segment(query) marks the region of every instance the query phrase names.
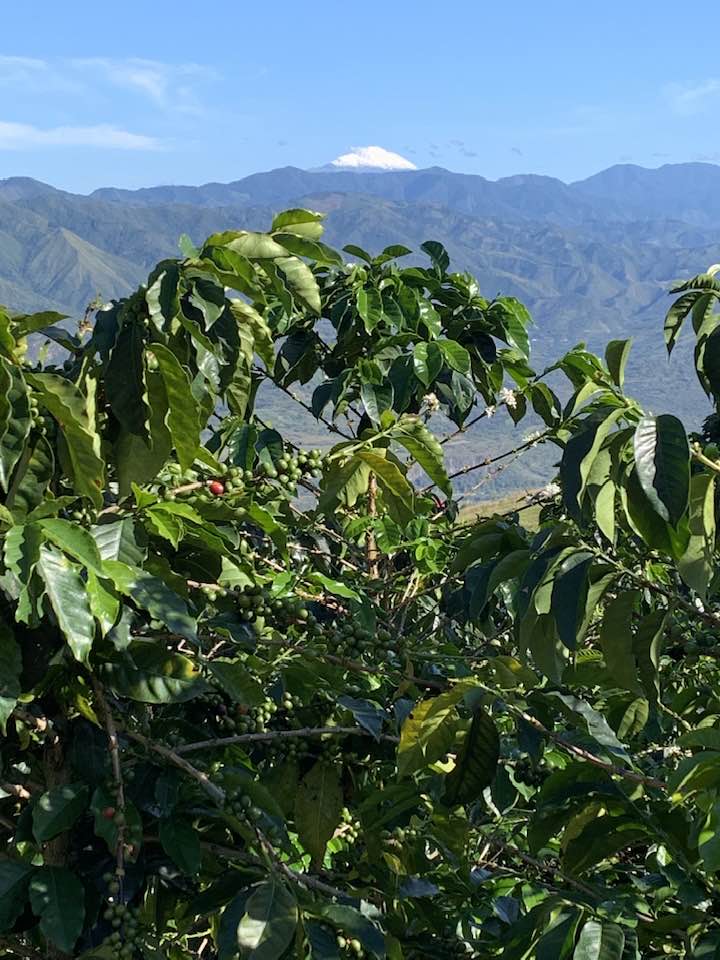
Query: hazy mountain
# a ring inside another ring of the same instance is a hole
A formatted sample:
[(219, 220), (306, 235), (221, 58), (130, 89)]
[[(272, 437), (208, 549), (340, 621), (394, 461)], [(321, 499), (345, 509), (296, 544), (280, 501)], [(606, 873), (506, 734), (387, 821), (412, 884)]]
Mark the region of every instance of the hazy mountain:
[(720, 166), (706, 163), (687, 163), (648, 169), (631, 165), (618, 165), (584, 180), (568, 184), (554, 178), (534, 175), (518, 175), (491, 181), (476, 175), (454, 173), (439, 167), (417, 170), (389, 171), (381, 175), (358, 168), (309, 171), (288, 167), (256, 174), (228, 184), (210, 183), (199, 187), (163, 186), (135, 191), (100, 189), (93, 194), (94, 198), (135, 205), (186, 203), (202, 206), (236, 206), (283, 203), (302, 195), (331, 191), (379, 196), (385, 199), (417, 203), (437, 203), (462, 212), (479, 216), (578, 224), (589, 219), (629, 221), (639, 219), (677, 219), (693, 224), (714, 226), (720, 213)]
[(0, 181), (0, 300), (18, 311), (54, 307), (77, 315), (98, 292), (107, 298), (125, 294), (143, 278), (158, 259), (177, 254), (177, 238), (185, 232), (198, 242), (214, 231), (236, 227), (267, 228), (274, 212), (287, 206), (307, 206), (327, 212), (327, 242), (337, 246), (353, 242), (373, 251), (398, 241), (415, 249), (429, 237), (446, 243), (456, 268), (475, 272), (486, 295), (514, 294), (526, 302), (534, 314), (533, 347), (540, 363), (583, 339), (598, 350), (612, 337), (633, 335), (632, 388), (655, 409), (673, 409), (695, 420), (705, 409), (686, 364), (665, 359), (660, 328), (670, 282), (720, 261), (720, 243), (715, 225), (720, 219), (720, 167), (707, 164), (685, 164), (652, 170), (619, 165), (573, 185), (542, 176), (514, 176), (495, 181), (436, 168), (382, 172), (336, 167), (329, 171), (305, 171), (292, 167), (256, 174), (229, 184), (157, 187), (136, 191), (102, 189), (89, 196), (74, 195), (24, 177)]

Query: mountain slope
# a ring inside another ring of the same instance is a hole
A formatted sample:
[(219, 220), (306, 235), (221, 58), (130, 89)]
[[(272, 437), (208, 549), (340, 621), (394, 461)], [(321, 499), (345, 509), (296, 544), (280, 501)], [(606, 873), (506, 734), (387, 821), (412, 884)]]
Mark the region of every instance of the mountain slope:
[(202, 187), (159, 187), (141, 191), (101, 190), (90, 196), (77, 196), (22, 177), (0, 182), (0, 301), (21, 310), (55, 307), (78, 315), (99, 291), (105, 299), (124, 294), (143, 279), (158, 258), (177, 255), (177, 238), (184, 232), (197, 242), (214, 231), (232, 228), (266, 228), (274, 211), (287, 206), (307, 206), (327, 212), (327, 241), (338, 247), (353, 242), (373, 251), (399, 241), (417, 250), (424, 239), (438, 239), (447, 245), (456, 268), (475, 272), (486, 295), (511, 294), (526, 302), (536, 318), (532, 344), (539, 364), (582, 340), (599, 351), (610, 337), (635, 336), (630, 376), (641, 398), (658, 409), (674, 407), (693, 418), (705, 408), (679, 361), (668, 367), (662, 344), (660, 325), (669, 283), (720, 260), (713, 210), (720, 214), (720, 167), (700, 163), (650, 170), (624, 165), (571, 185), (544, 176), (509, 177), (495, 182), (439, 169), (382, 173), (305, 171), (290, 167), (253, 175), (230, 184), (208, 184)]
[(533, 175), (510, 176), (493, 182), (477, 175), (455, 173), (438, 167), (415, 171), (371, 172), (337, 170), (329, 171), (305, 171), (291, 166), (260, 173), (226, 184), (211, 183), (201, 186), (163, 186), (134, 191), (103, 188), (91, 196), (118, 204), (153, 206), (178, 203), (202, 206), (247, 206), (257, 204), (283, 205), (296, 196), (332, 191), (368, 195), (401, 202), (434, 203), (471, 215), (516, 220), (538, 220), (567, 225), (595, 219), (626, 221), (667, 218), (703, 226), (714, 226), (720, 216), (720, 166), (706, 163), (685, 163), (649, 169), (631, 165), (617, 165), (584, 180), (569, 184), (553, 178)]
[(688, 163), (684, 164), (665, 165), (657, 169), (648, 169), (628, 164), (615, 166), (571, 185), (571, 191), (594, 205), (599, 201), (611, 207), (618, 217), (621, 204), (624, 219), (677, 219), (692, 224), (711, 226), (716, 225), (720, 219), (720, 166), (708, 163)]

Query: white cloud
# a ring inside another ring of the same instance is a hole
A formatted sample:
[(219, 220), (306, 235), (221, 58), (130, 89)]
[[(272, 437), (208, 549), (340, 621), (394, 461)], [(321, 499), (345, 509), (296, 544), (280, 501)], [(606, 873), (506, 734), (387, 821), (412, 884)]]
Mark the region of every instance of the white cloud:
[(19, 56), (0, 55), (0, 70), (25, 70), (35, 72), (39, 70), (45, 70), (47, 66), (46, 62), (42, 59)]
[(172, 107), (185, 111), (198, 109), (195, 87), (198, 83), (214, 76), (213, 71), (206, 67), (194, 63), (174, 64), (139, 58), (116, 59), (108, 58), (84, 58), (68, 61), (69, 67), (82, 73), (89, 73), (113, 86), (130, 90), (139, 93), (165, 109)]
[(110, 124), (102, 124), (91, 126), (59, 126), (45, 129), (28, 124), (0, 121), (0, 150), (17, 150), (40, 147), (87, 147), (126, 150), (157, 150), (162, 148), (161, 142), (155, 138), (120, 129)]
[(0, 54), (0, 87), (15, 89), (20, 94), (41, 94), (46, 98), (58, 93), (102, 93), (110, 88), (123, 89), (138, 94), (164, 110), (174, 109), (183, 112), (197, 112), (201, 106), (198, 97), (198, 86), (215, 76), (213, 69), (194, 63), (172, 63), (140, 58), (106, 58), (102, 57), (45, 59)]
[(364, 147), (352, 147), (350, 152), (340, 156), (331, 162), (331, 166), (341, 169), (351, 169), (372, 168), (386, 170), (413, 170), (417, 169), (416, 165), (406, 158), (396, 153), (387, 150), (379, 146), (366, 146)]
[(667, 99), (672, 109), (678, 113), (687, 115), (700, 113), (711, 106), (720, 99), (720, 78), (710, 78), (691, 86), (684, 86), (677, 84), (668, 85), (665, 92)]

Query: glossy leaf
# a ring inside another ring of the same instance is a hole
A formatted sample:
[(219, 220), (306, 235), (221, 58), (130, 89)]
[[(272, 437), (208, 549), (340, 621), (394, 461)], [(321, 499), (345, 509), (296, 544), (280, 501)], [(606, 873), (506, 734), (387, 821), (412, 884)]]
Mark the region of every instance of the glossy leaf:
[(70, 828), (87, 807), (88, 797), (87, 787), (79, 782), (56, 787), (40, 796), (33, 808), (32, 815), (34, 837), (38, 843), (44, 843)]
[(22, 665), (21, 652), (12, 630), (4, 621), (0, 621), (0, 730), (5, 736), (7, 721), (15, 707), (21, 692), (21, 677)]
[(304, 848), (310, 853), (314, 863), (322, 864), (327, 844), (340, 822), (343, 805), (343, 797), (338, 768), (332, 764), (321, 760), (314, 765), (300, 782), (295, 801), (295, 819), (299, 836)]
[(185, 470), (192, 465), (198, 447), (200, 427), (198, 406), (192, 393), (190, 378), (174, 354), (166, 347), (160, 344), (153, 343), (153, 352), (157, 360), (164, 383), (168, 401), (167, 423), (181, 468)]
[(458, 724), (457, 704), (464, 694), (462, 688), (456, 688), (435, 698), (421, 701), (414, 706), (403, 723), (398, 750), (397, 770), (400, 777), (409, 775), (435, 762), (445, 756), (453, 745)]
[(148, 437), (150, 412), (146, 380), (144, 331), (142, 325), (135, 320), (126, 323), (121, 330), (111, 354), (105, 373), (105, 387), (108, 400), (116, 417), (128, 433), (143, 438)]
[(635, 435), (635, 461), (639, 480), (643, 490), (656, 512), (667, 522), (676, 525), (688, 507), (690, 473), (689, 464), (689, 449), (686, 434), (679, 420), (670, 414), (656, 417), (645, 417), (638, 425)]
[(445, 795), (446, 802), (452, 805), (470, 803), (482, 796), (482, 792), (493, 780), (499, 759), (500, 747), (498, 731), (492, 719), (481, 707), (475, 711), (469, 728), (456, 759), (454, 769), (447, 777)]
[(237, 928), (237, 943), (242, 953), (250, 960), (279, 960), (292, 940), (298, 921), (297, 903), (292, 893), (277, 881), (271, 881), (257, 887), (247, 901), (244, 913)]
[(1, 859), (0, 864), (0, 932), (5, 932), (11, 928), (18, 916), (22, 913), (28, 897), (28, 889), (30, 880), (36, 868), (29, 863), (11, 859)]
[(33, 911), (40, 921), (40, 928), (49, 941), (62, 951), (71, 952), (81, 932), (85, 916), (84, 890), (80, 881), (74, 873), (65, 867), (51, 866), (42, 866), (35, 871), (30, 882), (30, 899)]
[(209, 663), (210, 671), (220, 686), (233, 702), (251, 707), (259, 706), (264, 700), (262, 687), (241, 663), (223, 659), (215, 659)]
[(139, 702), (155, 704), (180, 703), (201, 695), (206, 691), (207, 686), (199, 671), (190, 659), (181, 654), (168, 652), (153, 644), (139, 643), (132, 646), (125, 657), (115, 662), (105, 664), (102, 669), (104, 680), (117, 694)]
[(90, 421), (82, 395), (74, 384), (55, 374), (43, 373), (28, 375), (29, 381), (39, 394), (42, 403), (58, 423), (59, 428), (66, 441), (69, 460), (72, 466), (74, 482), (78, 493), (89, 498), (99, 509), (102, 505), (102, 490), (104, 479), (104, 464), (100, 454), (100, 442), (94, 426)]
[(625, 370), (630, 351), (632, 344), (632, 339), (625, 339), (623, 340), (612, 340), (607, 344), (605, 352), (605, 359), (613, 381), (619, 388), (623, 387), (625, 376)]
[(158, 829), (160, 841), (165, 852), (183, 873), (191, 875), (197, 874), (200, 868), (201, 853), (200, 838), (198, 833), (191, 823), (184, 822), (171, 818), (161, 820)]
[(429, 387), (435, 380), (442, 369), (443, 363), (443, 355), (438, 344), (431, 342), (419, 342), (414, 349), (413, 358), (415, 375), (425, 387)]
[(189, 614), (185, 600), (171, 589), (160, 579), (139, 568), (129, 566), (117, 560), (106, 560), (103, 565), (104, 574), (112, 581), (119, 592), (132, 599), (133, 603), (167, 626), (171, 630), (191, 641), (196, 640), (196, 624)]
[(5, 358), (0, 358), (0, 483), (5, 491), (9, 490), (12, 472), (21, 455), (31, 427), (31, 420), (29, 406), (29, 396), (26, 384), (19, 370), (6, 362)]
[(381, 931), (375, 924), (354, 907), (340, 904), (325, 904), (318, 911), (318, 915), (327, 920), (351, 938), (358, 939), (363, 947), (374, 957), (383, 960), (386, 956), (385, 941)]
[(58, 623), (75, 658), (80, 661), (87, 661), (94, 640), (95, 626), (79, 569), (54, 547), (42, 546), (37, 567), (44, 583), (47, 596)]
[(452, 488), (444, 464), (443, 452), (439, 442), (426, 426), (419, 419), (403, 418), (393, 430), (391, 434), (391, 438), (403, 446), (433, 482), (449, 497), (452, 493)]
[(634, 591), (624, 591), (616, 596), (607, 606), (599, 636), (599, 640), (608, 669), (617, 685), (632, 692), (639, 692), (640, 686), (637, 677), (637, 666), (633, 648), (632, 618), (633, 612), (638, 602), (638, 593)]
[(621, 960), (624, 946), (624, 937), (622, 929), (618, 924), (589, 920), (583, 925), (573, 956), (573, 960)]
[(684, 582), (696, 592), (704, 600), (714, 573), (714, 556), (716, 533), (715, 508), (715, 478), (713, 474), (693, 474), (690, 483), (689, 510), (688, 517), (690, 535), (687, 548), (678, 562), (678, 568)]

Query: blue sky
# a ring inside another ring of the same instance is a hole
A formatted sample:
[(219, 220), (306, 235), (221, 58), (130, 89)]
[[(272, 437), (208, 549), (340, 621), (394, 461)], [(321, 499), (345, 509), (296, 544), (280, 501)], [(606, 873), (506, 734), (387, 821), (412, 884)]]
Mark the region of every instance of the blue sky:
[(492, 178), (526, 171), (576, 180), (619, 161), (650, 165), (698, 159), (720, 162), (720, 136), (717, 125), (720, 90), (714, 4), (700, 0), (684, 6), (662, 0), (547, 1), (390, 0), (343, 4), (339, 0), (189, 3), (185, 0), (124, 0), (120, 3), (38, 1), (3, 5), (0, 41), (0, 178), (25, 174), (80, 193), (102, 185), (127, 186), (233, 180), (253, 172), (291, 164), (302, 167), (320, 166), (355, 146), (375, 144), (404, 155), (419, 167), (435, 164)]

